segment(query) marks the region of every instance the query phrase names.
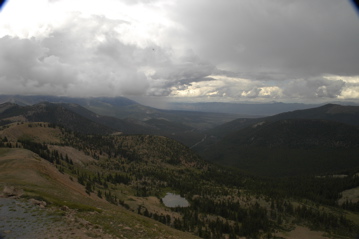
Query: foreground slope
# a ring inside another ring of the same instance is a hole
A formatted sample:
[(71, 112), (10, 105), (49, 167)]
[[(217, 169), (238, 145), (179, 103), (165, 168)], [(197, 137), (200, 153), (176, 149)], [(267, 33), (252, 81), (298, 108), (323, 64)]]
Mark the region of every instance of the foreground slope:
[[(64, 222), (66, 227), (67, 217), (70, 221), (80, 221), (78, 225), (69, 224), (69, 233), (79, 233), (76, 229), (85, 232), (82, 237), (145, 238), (194, 238), (198, 236), (204, 238), (273, 238), (278, 237), (289, 238), (292, 234), (304, 231), (309, 238), (314, 235), (326, 235), (350, 238), (359, 231), (357, 224), (359, 217), (356, 213), (343, 210), (336, 202), (337, 198), (327, 194), (322, 183), (313, 177), (316, 188), (309, 184), (302, 184), (300, 192), (292, 190), (293, 181), (264, 181), (243, 175), (232, 169), (227, 169), (205, 162), (185, 146), (164, 136), (138, 135), (79, 135), (60, 127), (44, 122), (16, 122), (1, 127), (0, 135), (1, 149), (0, 162), (1, 188), (12, 186), (24, 190), (22, 200), (33, 198), (39, 201), (46, 201), (47, 216), (57, 215), (56, 219)], [(189, 202), (189, 207), (168, 207), (160, 200), (168, 193), (179, 194)], [(328, 181), (331, 191), (336, 190), (334, 196), (339, 196), (341, 190), (352, 187), (357, 181), (335, 181), (336, 188)], [(313, 195), (319, 195), (328, 201), (322, 202), (317, 200)], [(304, 191), (307, 195), (299, 194)]]
[[(45, 228), (47, 232), (43, 234), (37, 234), (34, 238), (58, 238), (60, 230), (62, 238), (91, 238), (95, 237), (104, 238), (118, 238), (122, 237), (133, 238), (195, 238), (194, 236), (177, 231), (161, 224), (155, 224), (152, 220), (141, 216), (122, 207), (116, 206), (92, 193), (87, 193), (85, 186), (78, 183), (74, 176), (72, 176), (59, 169), (59, 164), (53, 164), (31, 151), (19, 148), (0, 148), (0, 189), (10, 186), (24, 191), (23, 198), (34, 198), (38, 201), (43, 201), (47, 204), (45, 209), (30, 209), (35, 212), (39, 211), (51, 220), (55, 220), (51, 225)], [(80, 160), (75, 164), (81, 165), (90, 164), (94, 159), (73, 148), (70, 155)], [(37, 136), (32, 139), (39, 142), (44, 141), (53, 143), (58, 140), (36, 132), (36, 129), (32, 132)], [(20, 238), (25, 238), (30, 235), (21, 235), (14, 231), (8, 231), (6, 232), (1, 232), (0, 235)], [(9, 139), (13, 138), (11, 127), (6, 130), (2, 131), (3, 135)], [(57, 149), (69, 152), (69, 147), (57, 147)], [(33, 230), (43, 228), (45, 225), (36, 225), (39, 227), (34, 226)], [(42, 126), (37, 125), (37, 128), (43, 130), (46, 124), (41, 123)], [(25, 216), (20, 214), (16, 216), (27, 220)], [(48, 128), (51, 135), (54, 128)], [(16, 132), (25, 132), (18, 128)], [(28, 138), (29, 136), (29, 131), (25, 131)], [(57, 129), (59, 135), (61, 135), (60, 129)], [(6, 227), (3, 221), (2, 228)], [(24, 199), (20, 199), (23, 203)], [(112, 225), (115, 221), (116, 225)]]

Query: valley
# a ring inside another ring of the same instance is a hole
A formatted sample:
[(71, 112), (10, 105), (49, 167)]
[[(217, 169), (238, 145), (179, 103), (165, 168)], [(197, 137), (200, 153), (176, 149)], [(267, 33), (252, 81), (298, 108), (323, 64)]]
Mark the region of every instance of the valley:
[[(306, 115), (308, 110), (260, 118), (239, 119), (223, 124), (216, 120), (217, 127), (194, 128), (187, 123), (173, 122), (170, 118), (127, 121), (114, 117), (100, 115), (73, 103), (45, 103), (22, 106), (10, 103), (0, 105), (0, 187), (4, 199), (15, 197), (18, 204), (25, 205), (33, 199), (47, 204), (44, 208), (34, 208), (56, 219), (53, 232), (65, 227), (69, 230), (62, 238), (115, 238), (340, 238), (353, 238), (359, 234), (359, 209), (356, 195), (347, 191), (359, 187), (359, 165), (356, 161), (359, 144), (357, 124), (348, 124), (357, 120), (359, 109), (332, 105), (309, 109), (311, 117)], [(188, 206), (178, 207), (169, 206), (164, 200), (166, 195), (176, 195), (188, 202)], [(15, 231), (4, 224), (0, 224), (0, 237), (11, 238)], [(6, 193), (8, 187), (18, 188), (22, 195), (10, 195)], [(0, 213), (8, 206), (3, 202)], [(334, 178), (334, 174), (347, 175)], [(39, 218), (37, 224), (43, 224)], [(13, 208), (19, 212), (23, 209)]]

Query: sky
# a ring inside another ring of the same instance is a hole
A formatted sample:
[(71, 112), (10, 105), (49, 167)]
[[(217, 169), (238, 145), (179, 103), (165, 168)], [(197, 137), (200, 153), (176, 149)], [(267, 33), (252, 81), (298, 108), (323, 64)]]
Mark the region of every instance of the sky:
[(0, 94), (52, 95), (78, 97), (123, 96), (147, 103), (154, 102), (281, 102), (313, 103), (347, 101), (359, 103), (359, 16), (351, 1), (343, 0), (152, 0), (103, 0), (99, 1), (77, 0), (8, 0), (0, 11)]

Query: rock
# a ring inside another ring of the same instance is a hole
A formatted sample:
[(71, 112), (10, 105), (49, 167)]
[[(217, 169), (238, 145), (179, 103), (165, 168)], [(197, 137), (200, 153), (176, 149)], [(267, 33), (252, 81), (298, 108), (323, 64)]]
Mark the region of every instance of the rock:
[(29, 201), (31, 204), (39, 206), (41, 208), (45, 208), (47, 204), (45, 201), (41, 201), (34, 199), (30, 199)]
[(23, 195), (23, 190), (18, 188), (16, 188), (13, 186), (4, 186), (3, 193), (4, 196), (7, 197), (19, 197)]
[(60, 209), (63, 211), (69, 211), (69, 207), (68, 207), (64, 205), (64, 207), (63, 205)]

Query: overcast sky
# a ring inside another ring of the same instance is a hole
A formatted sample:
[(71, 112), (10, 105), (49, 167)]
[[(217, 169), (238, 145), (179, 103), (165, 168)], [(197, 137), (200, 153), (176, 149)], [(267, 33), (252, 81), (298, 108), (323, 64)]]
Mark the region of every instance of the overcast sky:
[(350, 1), (342, 0), (103, 0), (99, 1), (79, 0), (8, 0), (0, 13), (0, 94), (39, 94), (84, 97), (91, 96), (123, 96), (142, 100), (148, 98), (160, 101), (202, 101), (269, 102), (273, 101), (314, 103), (339, 101), (339, 100), (359, 102), (359, 17)]

